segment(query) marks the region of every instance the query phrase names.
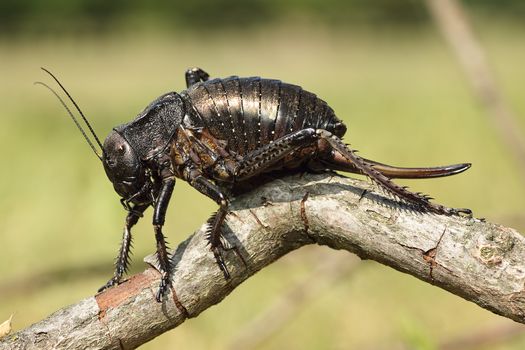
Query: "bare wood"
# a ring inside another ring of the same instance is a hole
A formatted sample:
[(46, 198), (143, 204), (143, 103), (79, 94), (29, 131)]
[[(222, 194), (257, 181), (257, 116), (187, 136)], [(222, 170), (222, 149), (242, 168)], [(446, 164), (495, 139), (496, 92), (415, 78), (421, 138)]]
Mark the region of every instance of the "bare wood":
[(505, 99), (494, 77), (483, 48), (476, 38), (460, 1), (456, 0), (426, 0), (426, 4), (441, 32), (452, 49), (465, 73), (475, 95), (487, 111), (500, 137), (514, 156), (515, 161), (520, 167), (523, 177), (525, 177), (525, 138), (513, 110)]
[(174, 257), (176, 268), (173, 285), (181, 304), (176, 305), (172, 296), (160, 304), (155, 301), (155, 294), (159, 281), (159, 273), (153, 267), (131, 277), (128, 281), (97, 296), (88, 298), (58, 311), (45, 319), (0, 341), (0, 349), (95, 349), (134, 348), (179, 325), (189, 317), (196, 317), (204, 310), (219, 302), (248, 277), (285, 254), (304, 245), (316, 243), (353, 252), (363, 258), (375, 260), (445, 289), (496, 313), (525, 324), (525, 238), (513, 229), (473, 219), (416, 213), (404, 209), (394, 201), (370, 191), (373, 185), (357, 180), (324, 174), (295, 176), (277, 180), (233, 201), (225, 238), (239, 246), (248, 264), (245, 269), (233, 252), (226, 257), (232, 276), (231, 280), (225, 281), (206, 245), (203, 228), (190, 237), (177, 248)]

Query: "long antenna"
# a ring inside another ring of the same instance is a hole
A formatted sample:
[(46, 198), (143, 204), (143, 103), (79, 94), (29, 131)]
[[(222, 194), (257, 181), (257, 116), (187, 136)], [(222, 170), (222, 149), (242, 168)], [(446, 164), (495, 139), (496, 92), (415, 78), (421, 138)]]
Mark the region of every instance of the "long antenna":
[[(45, 68), (41, 67), (41, 69), (51, 76), (57, 83), (68, 97), (74, 105), (77, 110), (80, 114), (85, 123), (94, 137), (99, 146), (103, 151), (103, 147), (99, 139), (90, 124), (77, 104), (66, 89), (64, 87), (61, 83), (50, 71)], [(77, 125), (78, 127), (78, 122)]]
[(102, 161), (102, 157), (97, 151), (95, 147), (86, 134), (82, 128), (78, 121), (74, 116), (64, 101), (58, 94), (57, 92), (48, 85), (42, 82), (36, 82), (33, 84), (37, 85), (41, 85), (47, 88), (48, 89), (55, 95), (62, 105), (65, 108), (69, 115), (72, 119), (77, 127), (80, 131), (97, 157)]

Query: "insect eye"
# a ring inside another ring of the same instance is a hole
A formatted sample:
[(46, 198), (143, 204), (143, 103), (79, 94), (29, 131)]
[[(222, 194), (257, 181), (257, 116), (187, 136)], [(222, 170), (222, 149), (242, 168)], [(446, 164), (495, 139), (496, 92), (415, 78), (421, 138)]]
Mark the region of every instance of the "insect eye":
[(119, 145), (117, 149), (119, 153), (120, 154), (124, 154), (126, 149), (124, 145)]

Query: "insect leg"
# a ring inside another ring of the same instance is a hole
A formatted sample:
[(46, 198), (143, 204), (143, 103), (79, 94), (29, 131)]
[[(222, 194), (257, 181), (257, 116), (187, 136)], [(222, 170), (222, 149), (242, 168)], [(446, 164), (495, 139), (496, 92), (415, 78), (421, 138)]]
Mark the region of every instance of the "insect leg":
[(387, 191), (393, 194), (399, 198), (417, 206), (419, 208), (439, 214), (452, 215), (464, 214), (471, 215), (470, 209), (459, 209), (449, 208), (436, 204), (430, 202), (430, 197), (417, 193), (410, 192), (404, 187), (399, 186), (394, 183), (386, 176), (372, 166), (375, 165), (356, 155), (353, 150), (346, 146), (340, 138), (323, 129), (319, 129), (307, 128), (284, 136), (246, 155), (243, 160), (239, 162), (235, 175), (235, 180), (240, 181), (249, 178), (262, 172), (287, 155), (300, 148), (320, 139), (325, 140), (332, 148), (343, 156), (347, 161), (352, 163), (358, 171), (371, 179)]
[(217, 263), (224, 275), (226, 279), (230, 279), (230, 274), (225, 263), (222, 255), (222, 251), (227, 250), (233, 250), (234, 252), (246, 267), (246, 262), (240, 253), (237, 247), (225, 247), (221, 240), (221, 228), (228, 212), (228, 208), (229, 204), (228, 199), (220, 187), (202, 175), (199, 170), (193, 169), (188, 169), (185, 173), (185, 178), (190, 184), (193, 187), (203, 194), (212, 199), (220, 205), (219, 209), (208, 221), (208, 225), (207, 238), (210, 245), (210, 248), (214, 255)]
[(471, 216), (472, 212), (468, 209), (460, 209), (450, 208), (430, 202), (430, 197), (417, 193), (410, 192), (404, 187), (399, 186), (394, 183), (386, 176), (374, 168), (373, 164), (369, 163), (364, 159), (360, 157), (338, 137), (323, 129), (319, 129), (315, 131), (319, 138), (327, 141), (333, 149), (340, 153), (346, 159), (351, 162), (365, 175), (389, 192), (411, 204), (415, 204), (418, 208), (439, 214), (452, 215), (466, 214)]
[(201, 69), (196, 67), (195, 68), (191, 68), (186, 71), (185, 76), (187, 88), (199, 82), (203, 82), (208, 80), (210, 75)]
[(292, 133), (279, 138), (273, 142), (265, 145), (245, 155), (241, 161), (238, 164), (235, 174), (235, 181), (242, 181), (258, 174), (262, 172), (291, 153), (302, 147), (309, 145), (317, 141), (318, 136), (313, 128), (307, 128)]
[(166, 211), (169, 203), (169, 201), (175, 185), (175, 177), (167, 177), (162, 180), (162, 186), (155, 203), (155, 208), (153, 218), (153, 224), (157, 246), (157, 257), (161, 272), (161, 280), (156, 298), (159, 303), (167, 290), (170, 283), (171, 275), (173, 267), (169, 258), (167, 250), (167, 244), (162, 230), (165, 220)]
[(97, 291), (100, 292), (110, 287), (119, 283), (124, 273), (128, 270), (130, 259), (130, 250), (132, 246), (132, 241), (131, 228), (137, 223), (143, 212), (147, 209), (148, 205), (142, 205), (133, 207), (133, 211), (130, 211), (127, 216), (123, 234), (122, 243), (119, 252), (119, 254), (115, 262), (115, 269), (114, 276), (103, 286)]

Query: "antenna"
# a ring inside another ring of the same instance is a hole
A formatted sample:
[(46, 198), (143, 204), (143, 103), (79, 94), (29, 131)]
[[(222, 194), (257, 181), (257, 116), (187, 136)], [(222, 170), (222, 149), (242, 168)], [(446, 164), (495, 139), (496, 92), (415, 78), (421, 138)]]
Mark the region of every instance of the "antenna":
[[(45, 68), (41, 67), (41, 69), (51, 76), (57, 83), (68, 97), (74, 105), (77, 110), (85, 123), (94, 137), (98, 145), (100, 146), (101, 150), (103, 150), (103, 147), (98, 137), (94, 131), (90, 124), (77, 104), (66, 89), (64, 87), (61, 83), (50, 71)], [(78, 122), (77, 125), (78, 127)]]
[[(41, 85), (45, 87), (51, 91), (55, 95), (67, 112), (74, 122), (77, 127), (80, 131), (94, 152), (97, 157), (102, 161), (102, 157), (97, 151), (95, 147), (86, 134), (82, 128), (78, 121), (74, 116), (62, 98), (58, 94), (57, 92), (48, 85), (42, 82), (38, 82), (33, 83), (36, 85)], [(101, 148), (102, 149), (100, 142), (90, 127), (91, 132), (92, 132)], [(86, 119), (83, 117), (87, 124), (89, 126)], [(66, 92), (67, 95), (71, 98)], [(77, 108), (78, 110), (78, 105)]]

